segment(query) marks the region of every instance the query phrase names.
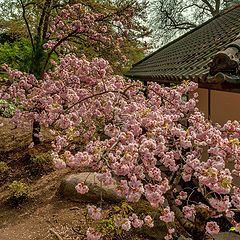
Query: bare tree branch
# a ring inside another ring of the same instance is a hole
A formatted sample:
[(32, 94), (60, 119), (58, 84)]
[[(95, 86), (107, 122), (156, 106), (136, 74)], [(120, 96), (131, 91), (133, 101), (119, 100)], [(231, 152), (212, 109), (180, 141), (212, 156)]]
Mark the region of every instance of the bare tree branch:
[(188, 0), (190, 1), (182, 0), (152, 0), (149, 2), (148, 11), (149, 19), (148, 21), (152, 31), (153, 40), (154, 40), (153, 44), (157, 42), (163, 44), (169, 41), (191, 29), (202, 23), (212, 17), (215, 16), (227, 8), (231, 7), (235, 4), (240, 3), (240, 0)]
[(212, 5), (210, 4), (208, 0), (201, 0), (202, 2), (206, 4), (210, 11), (213, 16), (217, 15), (216, 14), (216, 12)]

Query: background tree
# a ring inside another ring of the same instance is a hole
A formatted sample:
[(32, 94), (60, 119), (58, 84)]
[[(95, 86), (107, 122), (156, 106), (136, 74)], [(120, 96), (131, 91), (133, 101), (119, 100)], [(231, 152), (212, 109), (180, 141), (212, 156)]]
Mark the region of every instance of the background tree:
[(223, 10), (231, 7), (236, 4), (240, 3), (240, 0), (192, 0), (188, 1), (182, 0), (154, 0), (149, 3), (148, 12), (149, 24), (153, 32), (153, 36), (154, 42), (157, 47), (167, 42), (189, 30), (194, 28), (208, 19), (217, 15)]
[(29, 39), (22, 38), (18, 39), (12, 37), (8, 35), (3, 34), (1, 35), (0, 36), (0, 65), (6, 64), (7, 63), (10, 67), (14, 69), (18, 69), (21, 71), (29, 72), (30, 71), (29, 66), (30, 62), (29, 55), (30, 57), (32, 52), (31, 43), (27, 40)]

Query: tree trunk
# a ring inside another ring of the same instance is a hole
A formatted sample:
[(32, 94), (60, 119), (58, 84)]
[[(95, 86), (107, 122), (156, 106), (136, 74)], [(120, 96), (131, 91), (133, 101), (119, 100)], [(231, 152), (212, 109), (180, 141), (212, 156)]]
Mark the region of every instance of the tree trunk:
[(40, 144), (40, 140), (39, 138), (35, 136), (35, 134), (39, 134), (40, 130), (40, 124), (36, 121), (34, 119), (33, 125), (32, 140), (34, 144), (35, 145), (36, 145)]

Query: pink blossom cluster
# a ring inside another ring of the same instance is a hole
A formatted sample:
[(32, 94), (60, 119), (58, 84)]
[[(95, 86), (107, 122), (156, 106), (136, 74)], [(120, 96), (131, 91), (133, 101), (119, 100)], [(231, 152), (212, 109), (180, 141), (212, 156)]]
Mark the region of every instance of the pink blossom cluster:
[(150, 215), (147, 215), (144, 219), (145, 224), (149, 227), (151, 228), (154, 227), (154, 221)]
[(135, 214), (131, 214), (133, 215), (128, 218), (132, 221), (132, 224), (134, 228), (141, 228), (144, 222), (143, 220), (139, 219), (137, 215), (134, 213)]
[(171, 212), (169, 207), (165, 207), (167, 208), (164, 208), (162, 212), (162, 216), (160, 216), (160, 220), (161, 220), (167, 223), (172, 222), (174, 222), (175, 215), (173, 211), (172, 210)]
[(84, 186), (84, 182), (82, 182), (78, 184), (75, 188), (78, 193), (83, 194), (87, 193), (89, 189), (85, 184)]
[(228, 210), (232, 205), (228, 196), (224, 196), (224, 198), (220, 200), (215, 199), (213, 198), (209, 199), (209, 201), (212, 207), (216, 209), (219, 212), (224, 212)]
[(216, 222), (208, 222), (206, 226), (206, 231), (211, 234), (217, 234), (218, 233), (220, 229)]
[[(126, 81), (120, 76), (114, 75), (107, 61), (96, 58), (89, 62), (83, 55), (80, 59), (73, 54), (68, 54), (60, 59), (59, 64), (55, 63), (55, 69), (45, 74), (43, 80), (37, 81), (34, 76), (15, 71), (5, 66), (5, 70), (16, 80), (8, 87), (1, 87), (0, 94), (4, 99), (15, 101), (17, 109), (12, 118), (14, 123), (25, 127), (36, 121), (41, 125), (54, 127), (58, 131), (52, 131), (55, 137), (53, 144), (55, 151), (53, 155), (56, 166), (60, 168), (67, 166), (90, 167), (96, 172), (96, 178), (105, 185), (116, 184), (116, 192), (131, 202), (137, 202), (144, 195), (153, 207), (158, 207), (164, 204), (166, 198), (165, 194), (172, 188), (167, 177), (163, 177), (162, 166), (170, 173), (179, 173), (184, 181), (189, 181), (194, 177), (199, 183), (199, 192), (203, 193), (207, 186), (211, 191), (225, 195), (221, 201), (209, 193), (208, 199), (215, 210), (233, 215), (231, 209), (232, 205), (236, 207), (240, 205), (239, 188), (233, 187), (235, 194), (231, 195), (233, 175), (239, 171), (239, 123), (233, 121), (232, 126), (229, 122), (222, 127), (218, 125), (214, 126), (206, 120), (194, 105), (195, 98), (183, 102), (182, 96), (188, 92), (196, 89), (196, 84), (192, 83), (179, 85), (175, 88), (164, 88), (156, 83), (149, 83), (147, 87), (149, 92), (147, 99), (144, 95), (145, 88), (141, 82)], [(182, 205), (188, 197), (188, 192), (176, 190), (174, 194), (176, 205)], [(183, 213), (189, 218), (195, 214), (195, 205), (190, 206), (182, 206)], [(161, 218), (164, 222), (172, 221), (174, 217), (170, 209), (166, 209), (167, 213), (163, 212)], [(71, 149), (79, 143), (86, 143), (84, 150), (72, 153)], [(203, 162), (202, 147), (209, 146), (209, 158)], [(226, 167), (224, 161), (226, 157), (236, 165), (232, 171)], [(81, 193), (87, 192), (87, 187), (81, 182), (76, 188)], [(187, 115), (189, 115), (187, 129), (180, 121)], [(105, 138), (101, 137), (98, 133), (101, 128)], [(70, 150), (60, 154), (67, 146)], [(120, 177), (119, 181), (114, 180), (115, 175)], [(125, 226), (127, 230), (128, 221)]]
[(193, 217), (193, 215), (194, 217), (196, 213), (195, 209), (195, 205), (193, 204), (190, 206), (184, 206), (182, 210), (185, 215), (185, 217), (189, 219)]
[(179, 194), (179, 195), (176, 199), (175, 201), (177, 205), (181, 205), (182, 203), (181, 199), (182, 200), (186, 200), (187, 198), (187, 192), (181, 191)]
[(131, 222), (128, 218), (124, 217), (119, 214), (114, 218), (114, 221), (115, 227), (122, 229), (126, 231), (129, 231), (131, 228)]
[(87, 235), (87, 239), (90, 240), (97, 240), (101, 238), (101, 234), (100, 233), (95, 231), (95, 229), (90, 227), (91, 228), (88, 228), (86, 235)]

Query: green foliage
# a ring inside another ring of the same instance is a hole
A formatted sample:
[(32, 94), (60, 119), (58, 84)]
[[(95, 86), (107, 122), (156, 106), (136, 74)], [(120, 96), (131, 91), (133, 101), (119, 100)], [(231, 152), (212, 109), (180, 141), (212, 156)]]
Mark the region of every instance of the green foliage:
[(5, 116), (3, 117), (8, 117), (8, 118), (12, 116), (16, 111), (16, 107), (15, 104), (11, 103), (9, 103), (5, 100), (0, 100), (0, 115)]
[(152, 212), (156, 212), (157, 210), (156, 208), (152, 207), (148, 201), (141, 199), (139, 201), (132, 204), (133, 209), (136, 214), (139, 215), (147, 215)]
[(31, 192), (30, 187), (28, 184), (24, 183), (24, 181), (22, 180), (18, 181), (14, 181), (9, 185), (10, 191), (11, 189), (10, 197), (17, 200), (24, 199), (28, 198), (29, 197)]
[[(81, 3), (85, 11), (93, 12), (99, 14), (109, 13), (104, 20), (98, 22), (100, 28), (106, 25), (110, 36), (119, 31), (117, 26), (113, 25), (113, 14), (109, 14), (112, 12), (122, 15), (126, 15), (129, 9), (133, 8), (135, 13), (129, 24), (130, 29), (128, 34), (123, 42), (119, 42), (122, 54), (126, 56), (129, 60), (128, 67), (133, 63), (139, 60), (143, 57), (146, 47), (142, 39), (150, 34), (144, 23), (147, 17), (146, 12), (146, 4), (142, 2), (135, 0), (110, 1), (110, 0), (103, 1), (95, 0), (79, 0), (69, 1), (55, 0), (43, 1), (37, 0), (33, 1), (29, 0), (23, 0), (23, 6), (19, 0), (2, 0), (0, 3), (0, 18), (2, 33), (2, 39), (0, 33), (0, 42), (9, 41), (0, 46), (0, 51), (1, 55), (0, 60), (0, 64), (5, 63), (9, 64), (14, 69), (18, 69), (21, 71), (31, 73), (35, 75), (37, 79), (42, 78), (44, 67), (49, 51), (47, 54), (41, 46), (48, 41), (47, 32), (51, 23), (50, 19), (58, 14), (66, 4), (70, 4)], [(112, 53), (112, 48), (106, 45), (104, 49), (95, 44), (91, 44), (83, 35), (76, 39), (71, 39), (71, 44), (77, 47), (76, 54), (80, 56), (84, 53), (89, 60), (95, 57), (102, 57), (110, 62), (114, 70), (117, 73), (121, 74), (118, 55)], [(50, 60), (56, 59), (63, 54), (63, 47), (61, 50), (57, 49)], [(20, 37), (23, 38), (19, 41), (9, 43)], [(25, 14), (25, 20), (23, 17), (23, 11)], [(26, 22), (29, 24), (26, 28)], [(32, 38), (32, 45), (30, 40)]]
[(228, 230), (231, 231), (238, 232), (240, 235), (240, 229), (239, 229), (235, 227), (232, 227)]
[(2, 161), (0, 163), (0, 176), (4, 176), (9, 175), (11, 171), (10, 168), (11, 167), (8, 167), (6, 163)]
[(25, 72), (29, 72), (30, 63), (32, 51), (31, 43), (26, 39), (22, 38), (22, 39), (12, 42), (14, 43), (6, 42), (0, 45), (0, 65), (6, 64), (10, 66), (11, 68), (20, 70), (21, 71)]

